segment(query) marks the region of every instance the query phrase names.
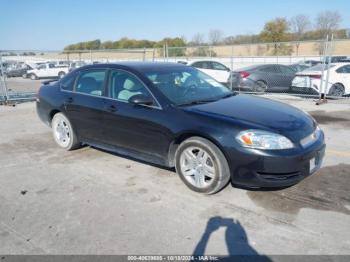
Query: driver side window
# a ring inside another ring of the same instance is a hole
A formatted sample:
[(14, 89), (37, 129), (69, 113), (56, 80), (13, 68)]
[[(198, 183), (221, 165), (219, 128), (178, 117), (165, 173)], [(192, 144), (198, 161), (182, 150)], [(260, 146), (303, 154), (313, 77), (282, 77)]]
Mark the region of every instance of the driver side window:
[(126, 102), (132, 97), (136, 95), (142, 94), (147, 96), (152, 97), (152, 96), (148, 90), (144, 85), (138, 78), (131, 74), (125, 71), (120, 70), (116, 70), (111, 72), (109, 80), (109, 88), (108, 86), (109, 93), (109, 97), (118, 100)]

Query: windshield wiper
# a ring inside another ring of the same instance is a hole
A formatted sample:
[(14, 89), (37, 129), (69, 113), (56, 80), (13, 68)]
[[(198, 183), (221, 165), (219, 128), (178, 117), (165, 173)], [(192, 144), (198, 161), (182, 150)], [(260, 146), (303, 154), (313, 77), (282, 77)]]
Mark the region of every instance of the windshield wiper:
[(231, 93), (224, 95), (226, 96), (224, 96), (219, 99), (223, 99), (237, 95), (237, 92), (231, 91), (233, 92), (229, 92)]
[(207, 100), (197, 100), (181, 104), (177, 105), (180, 106), (195, 105), (208, 103), (217, 101), (219, 99), (209, 99)]
[(235, 92), (229, 92), (231, 93), (227, 94), (224, 96), (216, 98), (209, 99), (203, 100), (197, 100), (185, 103), (179, 105), (177, 106), (182, 106), (195, 105), (208, 103), (213, 102), (230, 97), (238, 94)]

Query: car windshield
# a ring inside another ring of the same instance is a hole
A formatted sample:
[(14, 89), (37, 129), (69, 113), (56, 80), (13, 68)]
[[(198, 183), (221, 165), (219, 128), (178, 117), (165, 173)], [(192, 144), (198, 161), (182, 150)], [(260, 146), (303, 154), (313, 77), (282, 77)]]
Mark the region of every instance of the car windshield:
[(178, 106), (201, 103), (212, 102), (229, 96), (233, 94), (227, 87), (219, 83), (209, 76), (194, 68), (190, 67), (175, 67), (171, 68), (164, 68), (160, 70), (144, 72), (150, 81), (174, 104)]

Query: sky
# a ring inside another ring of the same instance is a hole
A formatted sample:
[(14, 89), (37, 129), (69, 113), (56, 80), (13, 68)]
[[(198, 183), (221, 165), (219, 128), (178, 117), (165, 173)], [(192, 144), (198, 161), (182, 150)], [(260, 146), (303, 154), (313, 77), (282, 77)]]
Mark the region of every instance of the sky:
[(191, 40), (192, 36), (197, 33), (207, 34), (211, 29), (220, 29), (226, 36), (251, 33), (260, 33), (266, 21), (279, 17), (289, 18), (298, 14), (306, 14), (312, 22), (319, 12), (327, 10), (339, 12), (342, 17), (341, 28), (350, 28), (350, 0), (222, 0), (58, 0), (0, 0), (0, 49), (5, 50), (62, 50), (66, 45), (82, 41), (98, 39), (105, 40), (116, 40), (122, 37), (139, 39), (160, 40), (165, 37), (185, 36), (186, 40)]

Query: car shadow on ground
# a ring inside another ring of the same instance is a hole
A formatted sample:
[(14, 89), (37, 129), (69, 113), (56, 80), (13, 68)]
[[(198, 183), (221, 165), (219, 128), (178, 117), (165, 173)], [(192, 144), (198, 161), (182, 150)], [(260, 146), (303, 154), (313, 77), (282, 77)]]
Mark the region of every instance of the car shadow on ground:
[(245, 230), (238, 220), (235, 220), (231, 218), (224, 218), (219, 216), (215, 216), (210, 218), (207, 223), (205, 230), (195, 248), (193, 252), (194, 261), (199, 256), (204, 256), (209, 241), (212, 234), (216, 231), (223, 227), (225, 228), (225, 239), (228, 252), (228, 256), (220, 257), (220, 261), (255, 261), (268, 262), (272, 261), (269, 257), (259, 254), (249, 243), (247, 234)]
[[(98, 151), (99, 151), (119, 157), (123, 158), (143, 164), (167, 171), (169, 172), (176, 173), (176, 171), (175, 167), (167, 167), (163, 165), (157, 164), (131, 156), (122, 154), (112, 151), (88, 145), (83, 145), (82, 148), (85, 147), (89, 147)], [(290, 186), (286, 187), (270, 188), (259, 188), (261, 187), (254, 188), (250, 187), (246, 187), (232, 183), (232, 181), (229, 181), (226, 186), (219, 190), (217, 193), (219, 193), (224, 190), (230, 185), (234, 188), (241, 189), (249, 191), (278, 191), (290, 187)]]
[(175, 167), (168, 167), (150, 162), (134, 157), (122, 154), (104, 149), (93, 146), (87, 145), (82, 146), (85, 147), (89, 147), (99, 151), (113, 155), (119, 157), (127, 159), (133, 161), (143, 164), (155, 167), (161, 169), (171, 172), (176, 172)]

